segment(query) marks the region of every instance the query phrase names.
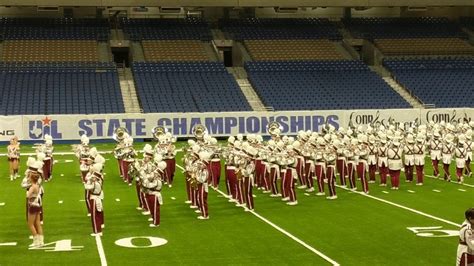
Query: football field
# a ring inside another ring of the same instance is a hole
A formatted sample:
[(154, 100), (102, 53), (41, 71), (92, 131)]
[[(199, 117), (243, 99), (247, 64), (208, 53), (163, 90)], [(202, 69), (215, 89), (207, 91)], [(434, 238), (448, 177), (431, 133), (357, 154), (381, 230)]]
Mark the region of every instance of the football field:
[[(376, 184), (369, 184), (371, 194), (367, 195), (337, 187), (338, 200), (330, 200), (297, 189), (298, 206), (288, 206), (278, 198), (273, 198), (254, 188), (255, 212), (247, 212), (231, 203), (225, 197), (224, 176), (222, 172), (219, 190), (209, 189), (209, 220), (197, 220), (197, 214), (184, 203), (186, 196), (184, 177), (181, 170), (183, 153), (178, 151), (175, 182), (172, 188), (164, 186), (162, 192), (164, 204), (161, 208), (161, 225), (157, 228), (149, 228), (148, 216), (142, 215), (136, 208), (138, 204), (135, 187), (126, 185), (119, 176), (117, 162), (110, 153), (103, 155), (106, 159), (104, 188), (105, 198), (104, 205), (105, 225), (103, 237), (91, 237), (92, 228), (84, 200), (84, 191), (76, 158), (70, 154), (62, 155), (56, 154), (52, 181), (45, 183), (44, 208), (45, 247), (29, 250), (30, 239), (25, 217), (25, 191), (20, 186), (22, 177), (12, 182), (8, 179), (8, 165), (6, 157), (0, 157), (0, 265), (226, 265), (447, 265), (455, 264), (459, 227), (463, 220), (465, 209), (474, 206), (474, 178), (466, 178), (465, 185), (428, 177), (432, 174), (431, 163), (427, 160), (425, 184), (421, 186), (406, 182), (402, 173), (400, 191), (378, 186), (379, 176)], [(93, 145), (101, 152), (113, 150), (114, 143)], [(70, 145), (55, 145), (55, 153), (71, 152)], [(21, 156), (20, 173), (25, 171), (26, 156)], [(33, 148), (23, 145), (22, 153), (32, 152)], [(134, 146), (139, 150), (145, 143), (138, 143)], [(453, 178), (455, 169), (452, 163), (451, 170)], [(185, 143), (179, 142), (177, 149)]]

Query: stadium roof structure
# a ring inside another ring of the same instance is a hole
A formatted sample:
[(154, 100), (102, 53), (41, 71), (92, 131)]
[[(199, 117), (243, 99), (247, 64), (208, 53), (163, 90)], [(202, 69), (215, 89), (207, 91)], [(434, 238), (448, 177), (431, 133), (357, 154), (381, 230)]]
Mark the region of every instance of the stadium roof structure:
[(39, 1), (35, 0), (0, 0), (0, 6), (79, 6), (85, 6), (108, 7), (197, 7), (296, 7), (388, 7), (414, 7), (449, 6), (474, 6), (474, 2), (471, 0), (400, 0), (393, 1), (389, 0), (353, 0), (349, 1), (345, 0), (294, 0), (290, 1), (286, 0), (191, 0), (81, 0), (79, 4), (78, 1), (66, 0), (43, 0)]

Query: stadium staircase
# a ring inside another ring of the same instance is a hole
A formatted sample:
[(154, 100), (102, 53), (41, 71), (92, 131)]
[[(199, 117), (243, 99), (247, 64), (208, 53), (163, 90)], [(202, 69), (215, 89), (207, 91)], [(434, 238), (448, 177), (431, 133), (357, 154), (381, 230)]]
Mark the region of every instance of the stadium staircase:
[(126, 113), (141, 113), (142, 111), (140, 107), (137, 95), (133, 78), (132, 72), (130, 68), (121, 68), (123, 69), (118, 69), (120, 84), (121, 91), (125, 110)]
[(217, 55), (211, 43), (209, 42), (203, 42), (202, 44), (209, 59), (209, 61), (218, 62), (219, 60)]
[(396, 81), (392, 78), (390, 73), (387, 69), (382, 66), (370, 66), (369, 68), (374, 72), (378, 74), (392, 89), (396, 92), (407, 102), (414, 108), (423, 108), (425, 107), (423, 103), (415, 96), (408, 91)]
[(102, 62), (108, 62), (112, 61), (112, 57), (110, 48), (109, 47), (109, 43), (107, 42), (99, 42), (98, 45), (98, 53), (99, 61)]
[(253, 111), (273, 111), (273, 108), (269, 107), (265, 107), (261, 100), (256, 93), (254, 89), (247, 78), (247, 73), (243, 67), (228, 67), (227, 70), (233, 75), (237, 82), (240, 88), (247, 100)]
[(145, 57), (144, 55), (143, 48), (140, 42), (136, 42), (132, 41), (130, 43), (130, 47), (132, 55), (133, 60), (136, 61), (141, 61), (139, 62), (145, 61)]

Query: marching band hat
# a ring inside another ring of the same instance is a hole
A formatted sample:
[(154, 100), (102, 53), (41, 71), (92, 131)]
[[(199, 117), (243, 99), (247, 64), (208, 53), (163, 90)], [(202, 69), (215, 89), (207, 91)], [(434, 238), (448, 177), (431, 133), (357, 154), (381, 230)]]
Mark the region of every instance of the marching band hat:
[(92, 172), (95, 172), (100, 173), (103, 167), (103, 164), (101, 163), (94, 163), (91, 167)]

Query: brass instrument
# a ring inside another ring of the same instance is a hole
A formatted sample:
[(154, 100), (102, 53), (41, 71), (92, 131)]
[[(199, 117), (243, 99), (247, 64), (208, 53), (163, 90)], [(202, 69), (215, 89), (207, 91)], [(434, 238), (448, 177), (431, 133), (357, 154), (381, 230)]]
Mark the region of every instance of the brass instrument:
[(127, 129), (124, 127), (119, 127), (114, 130), (113, 139), (118, 142), (122, 142), (125, 138), (128, 133)]
[(206, 127), (205, 126), (201, 124), (198, 124), (193, 127), (192, 132), (196, 139), (199, 140), (203, 140), (205, 135), (207, 135), (208, 131)]
[(281, 132), (282, 127), (281, 126), (278, 122), (275, 121), (270, 123), (267, 126), (267, 132), (273, 137), (279, 137), (279, 136)]
[(159, 137), (167, 133), (167, 129), (165, 127), (161, 126), (157, 126), (153, 128), (152, 131), (153, 138), (156, 140), (158, 140)]

